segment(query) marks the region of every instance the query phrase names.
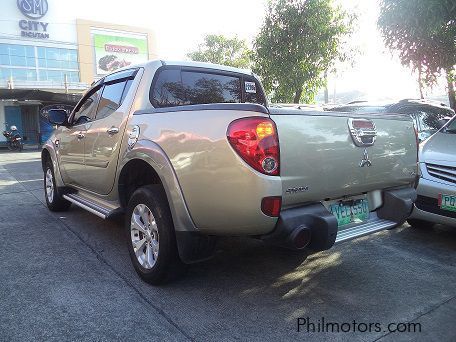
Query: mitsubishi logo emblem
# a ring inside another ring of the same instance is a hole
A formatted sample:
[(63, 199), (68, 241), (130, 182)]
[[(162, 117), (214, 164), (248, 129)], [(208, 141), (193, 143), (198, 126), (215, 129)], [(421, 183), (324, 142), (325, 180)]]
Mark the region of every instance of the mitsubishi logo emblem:
[(352, 137), (354, 144), (359, 147), (371, 146), (374, 145), (377, 135), (377, 131), (374, 123), (372, 120), (360, 118), (349, 118), (348, 123), (349, 131)]
[(369, 157), (368, 153), (367, 148), (365, 148), (363, 154), (363, 158), (359, 164), (359, 167), (363, 167), (365, 166), (369, 167), (373, 164), (372, 163), (369, 159)]

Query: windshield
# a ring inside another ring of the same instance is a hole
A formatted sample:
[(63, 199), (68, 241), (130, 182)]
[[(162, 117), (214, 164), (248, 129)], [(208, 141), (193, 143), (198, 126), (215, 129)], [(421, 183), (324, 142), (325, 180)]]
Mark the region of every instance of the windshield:
[[(420, 139), (423, 140), (427, 138), (435, 133), (446, 123), (447, 117), (444, 113), (435, 112), (427, 110), (425, 111), (420, 111), (416, 113), (416, 117), (418, 121), (418, 125), (417, 129), (419, 133)], [(414, 116), (412, 114), (412, 119)]]
[(446, 127), (445, 126), (444, 132), (449, 133), (456, 133), (456, 115)]

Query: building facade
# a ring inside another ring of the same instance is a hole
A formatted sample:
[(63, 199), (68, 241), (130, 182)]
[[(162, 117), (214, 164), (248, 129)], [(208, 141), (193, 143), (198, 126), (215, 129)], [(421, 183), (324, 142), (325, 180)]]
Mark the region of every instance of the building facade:
[[(152, 32), (144, 28), (90, 21), (73, 17), (65, 9), (65, 2), (57, 0), (3, 0), (1, 5), (0, 20), (0, 123), (2, 130), (8, 130), (11, 125), (16, 125), (20, 133), (26, 137), (26, 143), (38, 144), (43, 141), (42, 131), (49, 130), (44, 127), (47, 123), (44, 117), (40, 119), (47, 112), (42, 108), (61, 104), (72, 105), (93, 81), (114, 70), (135, 63), (157, 58), (156, 44)], [(0, 143), (6, 139), (1, 135)]]

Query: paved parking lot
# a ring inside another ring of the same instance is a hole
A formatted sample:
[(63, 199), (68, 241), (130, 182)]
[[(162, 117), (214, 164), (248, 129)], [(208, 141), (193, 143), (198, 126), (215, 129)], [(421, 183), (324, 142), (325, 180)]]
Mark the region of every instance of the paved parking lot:
[[(329, 251), (310, 256), (265, 246), (259, 241), (235, 238), (221, 240), (219, 251), (212, 260), (191, 266), (186, 277), (172, 284), (153, 288), (139, 279), (130, 263), (120, 222), (103, 220), (74, 206), (67, 213), (53, 214), (43, 205), (42, 174), (38, 152), (0, 153), (0, 341), (65, 340), (220, 341), (236, 340), (263, 341), (305, 340), (388, 341), (456, 341), (456, 229), (440, 226), (430, 230), (413, 230), (406, 225), (393, 231), (387, 231), (339, 245)], [(322, 319), (340, 324), (379, 323), (382, 331), (329, 333), (307, 332), (312, 326), (303, 324), (299, 333), (296, 322), (313, 322), (316, 332)], [(420, 323), (422, 332), (390, 333), (387, 328), (388, 323)]]

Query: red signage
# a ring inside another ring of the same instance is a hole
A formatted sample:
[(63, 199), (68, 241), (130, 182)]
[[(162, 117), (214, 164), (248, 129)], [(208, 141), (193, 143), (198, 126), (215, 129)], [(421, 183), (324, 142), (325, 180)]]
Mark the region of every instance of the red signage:
[(137, 47), (131, 46), (126, 46), (110, 44), (105, 44), (105, 51), (110, 52), (124, 53), (131, 54), (137, 54), (139, 53), (139, 49)]

